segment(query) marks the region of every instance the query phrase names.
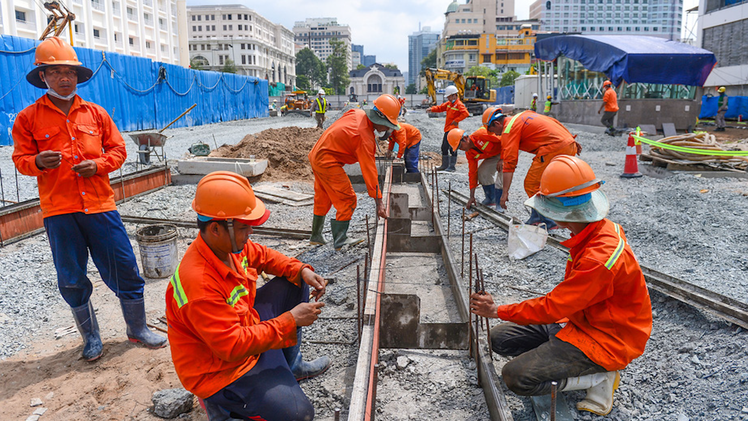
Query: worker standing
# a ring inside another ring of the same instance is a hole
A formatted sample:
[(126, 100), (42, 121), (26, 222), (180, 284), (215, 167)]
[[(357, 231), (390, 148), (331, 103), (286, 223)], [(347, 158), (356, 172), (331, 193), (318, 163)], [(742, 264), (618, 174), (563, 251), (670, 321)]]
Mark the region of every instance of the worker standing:
[(501, 142), (500, 137), (488, 131), (486, 126), (491, 116), (500, 109), (492, 107), (486, 110), (483, 115), (483, 126), (468, 136), (460, 128), (450, 131), (448, 139), (452, 148), (464, 150), (468, 163), (468, 168), (470, 196), (466, 206), (469, 210), (476, 202), (475, 191), (478, 184), (482, 185), (485, 197), (481, 204), (485, 206), (496, 206), (497, 210), (503, 212), (503, 208), (497, 205), (499, 199), (503, 194), (501, 170), (502, 166), (501, 155)]
[[(227, 419), (228, 414), (241, 419), (286, 420), (312, 420), (315, 411), (298, 384), (299, 380), (316, 376), (329, 369), (330, 361), (326, 355), (308, 363), (303, 360), (300, 349), (302, 328), (316, 321), (324, 305), (319, 299), (326, 291), (326, 281), (309, 266), (248, 239), (253, 227), (263, 224), (270, 215), (263, 202), (256, 197), (246, 177), (227, 171), (217, 171), (205, 176), (198, 184), (192, 206), (197, 214), (198, 235), (188, 248), (166, 290), (166, 312), (174, 366), (183, 387), (204, 401), (210, 419)], [(258, 274), (264, 272), (275, 277), (257, 289)], [(316, 300), (310, 304), (310, 286), (315, 290), (311, 294)]]
[(458, 128), (459, 122), (468, 117), (469, 113), (466, 107), (459, 98), (458, 90), (454, 85), (450, 85), (445, 90), (445, 95), (448, 100), (440, 105), (430, 107), (428, 112), (438, 113), (446, 111), (446, 117), (442, 147), (442, 161), (441, 166), (436, 168), (439, 171), (446, 171), (453, 172), (457, 169), (455, 167), (457, 160), (457, 150), (452, 150), (449, 144), (447, 137), (450, 130)]
[(617, 95), (612, 86), (612, 82), (610, 80), (606, 80), (603, 84), (603, 89), (604, 93), (603, 98), (603, 102), (598, 111), (598, 115), (604, 110), (603, 117), (602, 115), (601, 123), (607, 128), (605, 133), (612, 136), (615, 136), (614, 118), (619, 108), (617, 102)]
[(550, 95), (548, 95), (544, 105), (544, 115), (549, 116), (551, 116), (551, 111), (553, 103), (552, 102), (552, 96)]
[(325, 114), (328, 107), (328, 103), (325, 97), (325, 92), (323, 89), (319, 89), (317, 97), (312, 103), (310, 114), (315, 117), (317, 124), (317, 128), (323, 129), (323, 123), (325, 120)]
[(46, 94), (18, 114), (13, 127), (14, 150), (12, 158), (18, 171), (25, 175), (36, 176), (44, 225), (49, 240), (61, 295), (70, 307), (84, 344), (82, 355), (88, 361), (98, 360), (103, 351), (99, 328), (90, 298), (94, 287), (86, 275), (89, 252), (104, 282), (119, 298), (127, 328), (126, 333), (131, 342), (141, 342), (149, 348), (160, 348), (166, 346), (166, 338), (152, 332), (147, 328), (143, 294), (145, 282), (139, 273), (136, 260), (129, 238), (116, 207), (108, 174), (121, 167), (126, 158), (125, 143), (114, 122), (102, 107), (83, 100), (77, 93), (77, 84), (89, 80), (93, 71), (81, 65), (73, 48), (60, 38), (52, 37), (37, 45), (34, 67), (25, 78), (34, 86), (47, 90)]
[(718, 109), (717, 114), (715, 119), (716, 127), (715, 131), (725, 131), (725, 125), (726, 127), (725, 119), (725, 115), (728, 108), (728, 97), (725, 92), (726, 88), (723, 86), (718, 89), (719, 96), (718, 99)]
[(343, 247), (360, 243), (363, 239), (348, 238), (347, 233), (357, 202), (357, 198), (343, 165), (359, 163), (369, 196), (375, 199), (378, 216), (385, 218), (386, 212), (382, 199), (375, 162), (375, 154), (377, 150), (377, 138), (386, 137), (391, 130), (399, 130), (397, 119), (400, 109), (399, 103), (393, 95), (385, 94), (374, 100), (372, 110), (351, 109), (347, 111), (324, 132), (308, 155), (314, 175), (314, 201), (312, 229), (310, 243), (316, 245), (325, 244), (322, 232), (326, 215), (333, 205), (336, 210), (336, 216), (331, 221), (334, 248), (340, 251)]
[(411, 173), (419, 173), (418, 166), (420, 146), (422, 136), (418, 128), (406, 123), (400, 123), (400, 129), (392, 132), (388, 140), (389, 141), (387, 155), (388, 158), (392, 158), (395, 144), (398, 144), (398, 151), (397, 158), (404, 158), (406, 172)]
[(533, 93), (533, 96), (530, 107), (530, 110), (535, 111), (537, 111), (537, 105), (538, 95), (537, 93)]
[[(531, 197), (538, 192), (542, 174), (548, 164), (555, 156), (562, 155), (574, 156), (581, 152), (581, 146), (575, 140), (575, 136), (570, 133), (566, 127), (553, 118), (528, 111), (522, 112), (510, 118), (503, 114), (500, 110), (496, 110), (492, 116), (488, 118), (487, 130), (492, 133), (501, 137), (503, 169), (503, 194), (498, 200), (498, 205), (505, 209), (509, 191), (512, 184), (513, 177), (518, 161), (519, 151), (524, 151), (535, 155), (530, 168), (524, 179), (524, 188), (527, 196)], [(557, 227), (553, 221), (543, 217), (533, 209), (527, 224), (533, 224), (546, 223), (548, 230)]]
[(631, 361), (642, 355), (652, 330), (652, 312), (650, 298), (642, 271), (620, 225), (605, 219), (610, 207), (607, 197), (599, 189), (603, 182), (597, 179), (588, 164), (576, 157), (558, 156), (552, 160), (542, 177), (540, 192), (524, 203), (572, 232), (572, 238), (563, 242), (570, 252), (563, 281), (544, 296), (509, 305), (497, 305), (490, 294), (472, 294), (470, 305), (472, 313), (485, 317), (499, 318), (508, 321), (491, 329), (491, 349), (501, 355), (514, 357), (502, 369), (502, 376), (508, 388), (519, 395), (534, 396), (550, 394), (552, 382), (557, 382), (559, 391), (586, 390), (586, 398), (577, 403), (577, 409), (605, 416), (612, 410), (614, 393), (620, 382), (620, 373)]

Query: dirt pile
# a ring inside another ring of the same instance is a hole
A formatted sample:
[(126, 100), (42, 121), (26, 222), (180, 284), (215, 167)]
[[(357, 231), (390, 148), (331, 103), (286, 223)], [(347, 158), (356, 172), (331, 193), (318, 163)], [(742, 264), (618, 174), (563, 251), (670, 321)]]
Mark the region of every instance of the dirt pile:
[(277, 129), (268, 129), (256, 134), (246, 135), (237, 145), (224, 145), (213, 151), (209, 156), (216, 157), (239, 158), (249, 158), (252, 154), (257, 159), (268, 159), (268, 167), (262, 177), (262, 181), (313, 180), (313, 174), (307, 156), (323, 132), (322, 130), (315, 128), (302, 128), (293, 126)]

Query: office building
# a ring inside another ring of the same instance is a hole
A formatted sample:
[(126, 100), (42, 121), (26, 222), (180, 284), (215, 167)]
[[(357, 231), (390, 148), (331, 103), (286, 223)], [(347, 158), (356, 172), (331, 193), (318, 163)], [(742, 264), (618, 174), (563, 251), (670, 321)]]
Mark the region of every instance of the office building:
[[(748, 54), (747, 54), (744, 34), (748, 33), (748, 0), (700, 0), (698, 8), (699, 14), (697, 34), (697, 45), (714, 53), (717, 59), (717, 66), (712, 70), (704, 86), (711, 87), (727, 86), (727, 94), (731, 96), (748, 96)], [(710, 90), (711, 94), (716, 95), (716, 91)]]
[(408, 77), (406, 80), (406, 85), (414, 84), (419, 91), (421, 89), (419, 76), (421, 69), (421, 61), (438, 46), (440, 36), (439, 32), (431, 31), (430, 27), (427, 26), (408, 36), (409, 49), (408, 68)]
[(326, 62), (328, 56), (333, 52), (330, 40), (337, 40), (343, 42), (346, 50), (347, 63), (347, 67), (350, 72), (352, 67), (351, 40), (351, 31), (350, 26), (337, 23), (337, 18), (326, 17), (321, 18), (308, 18), (303, 21), (299, 21), (295, 22), (293, 30), (296, 43), (311, 49), (320, 60)]

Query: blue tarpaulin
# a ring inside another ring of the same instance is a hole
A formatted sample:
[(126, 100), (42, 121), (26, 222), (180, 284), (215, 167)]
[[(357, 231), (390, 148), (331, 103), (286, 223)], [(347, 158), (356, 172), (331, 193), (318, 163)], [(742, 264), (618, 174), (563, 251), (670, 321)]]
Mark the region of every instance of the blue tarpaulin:
[[(740, 116), (742, 121), (748, 119), (748, 97), (742, 96), (728, 96), (728, 109), (725, 115), (725, 118), (730, 119), (738, 119)], [(716, 116), (718, 107), (718, 96), (712, 96), (704, 95), (702, 98), (701, 110), (698, 118), (710, 118)]]
[(676, 84), (691, 86), (702, 86), (716, 63), (716, 58), (712, 52), (686, 44), (655, 37), (619, 35), (560, 35), (547, 38), (535, 43), (535, 54), (538, 59), (549, 61), (554, 60), (561, 55), (580, 62), (587, 70), (605, 73), (616, 86), (622, 82), (635, 83)]

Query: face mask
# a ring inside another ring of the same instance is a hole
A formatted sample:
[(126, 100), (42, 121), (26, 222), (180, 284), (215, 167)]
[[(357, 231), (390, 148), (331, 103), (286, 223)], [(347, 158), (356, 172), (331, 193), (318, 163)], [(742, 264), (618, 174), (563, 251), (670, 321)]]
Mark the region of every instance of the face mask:
[(380, 138), (384, 136), (387, 132), (385, 131), (381, 132), (383, 131), (374, 130), (374, 133), (377, 138)]
[(454, 103), (456, 101), (456, 97), (455, 99), (450, 100), (451, 103)]
[(46, 86), (47, 85), (48, 89), (47, 94), (51, 95), (51, 96), (64, 101), (68, 101), (74, 98), (77, 93), (77, 87), (67, 96), (63, 96), (59, 94), (50, 87), (49, 86), (45, 80), (44, 82)]

